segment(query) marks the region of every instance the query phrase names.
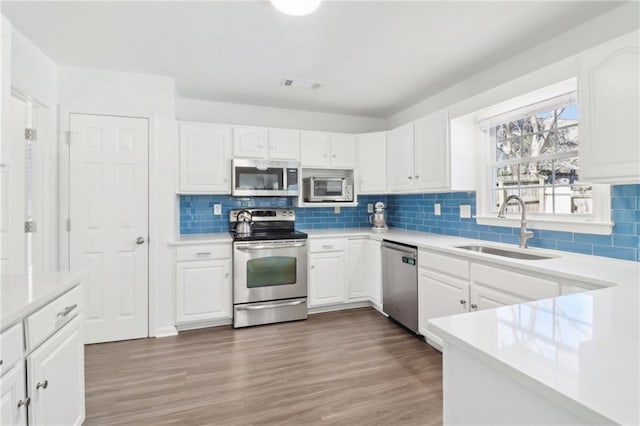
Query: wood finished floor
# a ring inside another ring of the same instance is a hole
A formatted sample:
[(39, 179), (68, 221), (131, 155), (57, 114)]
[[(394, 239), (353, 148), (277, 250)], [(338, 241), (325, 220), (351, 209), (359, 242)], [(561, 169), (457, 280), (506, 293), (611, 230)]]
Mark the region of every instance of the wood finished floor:
[(436, 425), (442, 423), (442, 361), (439, 353), (371, 308), (312, 315), (308, 320), (235, 330), (229, 327), (220, 327), (184, 332), (175, 337), (127, 341), (86, 346), (86, 425), (315, 425)]

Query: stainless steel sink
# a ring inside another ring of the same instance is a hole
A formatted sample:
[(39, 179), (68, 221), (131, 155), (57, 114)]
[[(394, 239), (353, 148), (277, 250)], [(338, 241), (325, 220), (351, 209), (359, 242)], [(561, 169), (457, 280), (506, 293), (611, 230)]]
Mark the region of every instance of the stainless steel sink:
[(477, 245), (467, 245), (463, 246), (459, 246), (455, 247), (458, 248), (476, 252), (511, 258), (515, 259), (526, 260), (541, 260), (553, 258), (552, 256), (547, 256), (528, 253), (525, 253), (521, 251), (513, 251), (509, 250)]

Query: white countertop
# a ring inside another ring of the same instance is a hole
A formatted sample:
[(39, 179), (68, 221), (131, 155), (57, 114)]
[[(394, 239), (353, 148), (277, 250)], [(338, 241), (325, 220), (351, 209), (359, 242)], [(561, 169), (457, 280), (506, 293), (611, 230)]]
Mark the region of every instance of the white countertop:
[(196, 234), (186, 234), (178, 236), (176, 240), (169, 242), (169, 246), (190, 245), (198, 244), (217, 243), (223, 243), (232, 242), (232, 238), (228, 232), (224, 232), (220, 233)]
[(48, 273), (35, 274), (30, 277), (25, 275), (2, 277), (2, 282), (0, 288), (0, 330), (7, 328), (66, 292), (80, 283), (86, 274), (79, 271), (60, 271)]

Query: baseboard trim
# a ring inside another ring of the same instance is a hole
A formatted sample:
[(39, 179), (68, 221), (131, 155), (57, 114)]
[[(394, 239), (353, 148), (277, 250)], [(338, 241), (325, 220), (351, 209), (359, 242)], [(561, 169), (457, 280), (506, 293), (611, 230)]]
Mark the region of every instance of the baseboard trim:
[(362, 301), (358, 302), (344, 303), (332, 305), (320, 306), (308, 309), (309, 315), (326, 312), (330, 312), (351, 309), (366, 307), (372, 307), (372, 303), (369, 301)]
[(223, 326), (232, 324), (232, 318), (224, 318), (220, 319), (183, 323), (176, 324), (177, 332), (183, 331), (199, 329), (212, 327)]
[(178, 331), (175, 326), (165, 326), (167, 327), (163, 327), (156, 329), (155, 334), (156, 335), (151, 337), (160, 338), (174, 336), (178, 335)]

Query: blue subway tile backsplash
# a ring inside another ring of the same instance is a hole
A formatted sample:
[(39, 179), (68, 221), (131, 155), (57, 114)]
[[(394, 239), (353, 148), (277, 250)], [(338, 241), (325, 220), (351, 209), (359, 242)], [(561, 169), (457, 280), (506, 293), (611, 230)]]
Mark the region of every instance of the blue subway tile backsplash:
[[(304, 208), (292, 207), (293, 199), (273, 197), (239, 198), (227, 196), (191, 195), (180, 195), (180, 234), (224, 232), (229, 229), (229, 210), (246, 207), (287, 207), (296, 209), (296, 227), (302, 229), (369, 227), (367, 204), (382, 200), (388, 205), (388, 222), (391, 227), (513, 244), (518, 244), (519, 228), (478, 225), (474, 219), (461, 219), (459, 215), (460, 205), (471, 205), (471, 216), (475, 215), (476, 199), (475, 192), (449, 192), (451, 193), (366, 196), (359, 196), (359, 207), (343, 207), (338, 215), (333, 208)], [(534, 230), (535, 236), (529, 242), (532, 247), (546, 248), (629, 260), (640, 261), (640, 185), (617, 185), (612, 187), (612, 214), (615, 224), (612, 235), (600, 235), (553, 231)], [(215, 203), (222, 204), (222, 216), (214, 216), (212, 210)], [(441, 204), (442, 216), (433, 215), (435, 202)]]

